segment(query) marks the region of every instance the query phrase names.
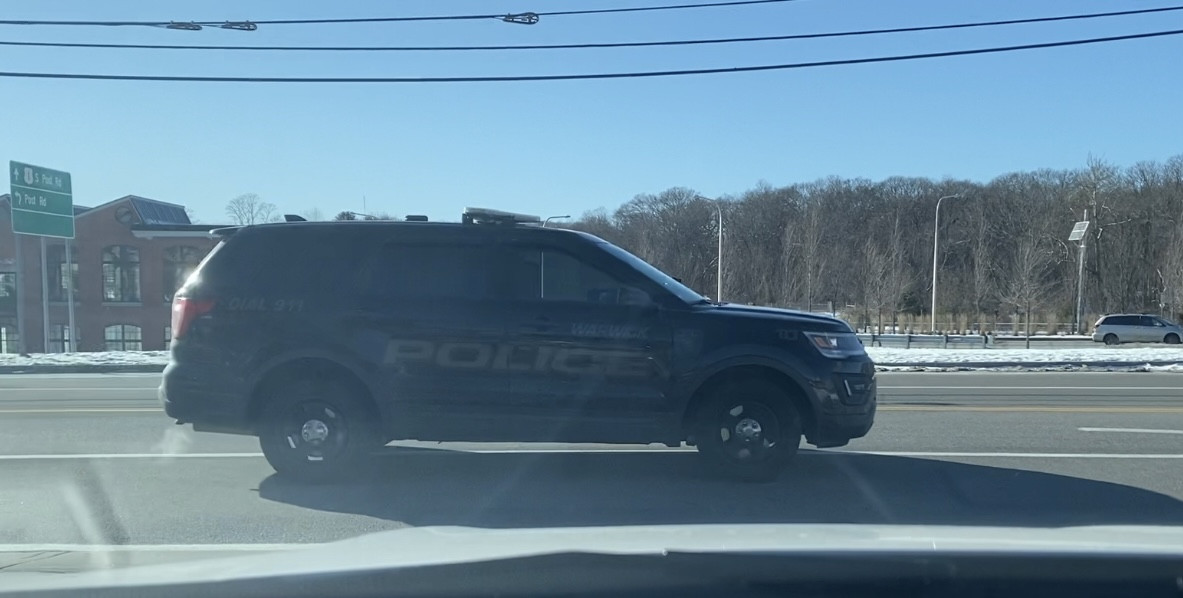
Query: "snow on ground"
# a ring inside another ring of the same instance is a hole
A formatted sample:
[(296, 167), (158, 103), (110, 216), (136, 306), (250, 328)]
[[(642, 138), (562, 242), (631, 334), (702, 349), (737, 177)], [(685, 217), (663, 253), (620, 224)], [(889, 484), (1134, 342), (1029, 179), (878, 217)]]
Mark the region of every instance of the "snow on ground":
[(949, 350), (937, 348), (910, 348), (867, 347), (867, 351), (877, 364), (884, 365), (921, 364), (1040, 363), (1050, 363), (1067, 362), (1140, 364), (1170, 362), (1183, 363), (1183, 348), (1161, 346), (1153, 347), (1067, 347), (1020, 349), (963, 349)]
[(146, 351), (142, 352), (126, 351), (108, 352), (31, 354), (26, 357), (16, 354), (0, 354), (0, 366), (34, 366), (38, 365), (59, 366), (120, 366), (143, 365), (160, 365), (162, 369), (168, 362), (168, 351)]
[[(881, 369), (901, 371), (951, 371), (971, 369), (1009, 370), (1013, 371), (1032, 370), (1050, 371), (1069, 370), (1183, 372), (1183, 348), (1160, 346), (1109, 347), (1096, 346), (1019, 349), (963, 349), (868, 347), (867, 351)], [(149, 351), (145, 352), (103, 352), (64, 354), (33, 354), (26, 357), (13, 354), (0, 354), (0, 367), (55, 366), (103, 367), (108, 366), (163, 366), (168, 362), (168, 351)]]

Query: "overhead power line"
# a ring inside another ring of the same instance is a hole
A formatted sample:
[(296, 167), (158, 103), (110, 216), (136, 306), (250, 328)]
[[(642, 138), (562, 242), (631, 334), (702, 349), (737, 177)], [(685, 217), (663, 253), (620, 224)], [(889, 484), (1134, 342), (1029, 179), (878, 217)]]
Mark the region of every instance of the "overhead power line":
[(634, 7), (499, 14), (442, 15), (426, 16), (390, 17), (327, 18), (323, 19), (292, 19), (232, 21), (93, 21), (67, 20), (0, 20), (0, 25), (71, 26), (99, 26), (108, 27), (139, 26), (178, 29), (199, 30), (205, 27), (216, 27), (246, 30), (254, 30), (260, 25), (290, 25), (335, 24), (476, 20), (488, 20), (492, 19), (521, 24), (536, 24), (540, 17), (627, 13), (708, 8), (793, 2), (798, 0), (733, 0), (720, 2)]
[(510, 76), (403, 77), (241, 77), (219, 76), (133, 75), (19, 72), (0, 72), (0, 78), (66, 79), (82, 80), (192, 82), (277, 83), (437, 83), (546, 81), (645, 78), (768, 71), (848, 65), (894, 62), (947, 57), (977, 55), (1104, 43), (1119, 41), (1183, 35), (1183, 29), (1125, 35), (951, 51), (782, 64), (716, 68), (577, 74)]
[(480, 51), (586, 49), (721, 44), (846, 37), (961, 29), (1102, 18), (1170, 12), (1183, 10), (1183, 5), (1176, 6), (1095, 13), (949, 24), (878, 29), (747, 37), (633, 42), (507, 45), (423, 46), (261, 46), (215, 45), (137, 44), (58, 42), (0, 41), (0, 46), (83, 48), (126, 49), (191, 50), (265, 51)]

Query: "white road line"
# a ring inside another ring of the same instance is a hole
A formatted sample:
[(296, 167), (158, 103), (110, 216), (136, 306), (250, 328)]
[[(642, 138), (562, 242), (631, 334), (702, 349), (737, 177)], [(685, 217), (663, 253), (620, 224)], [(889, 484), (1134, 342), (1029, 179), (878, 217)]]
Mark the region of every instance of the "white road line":
[[(849, 456), (870, 455), (877, 456), (951, 458), (1024, 458), (1053, 459), (1183, 459), (1183, 454), (1171, 453), (1062, 453), (954, 452), (882, 451), (826, 450), (807, 449), (801, 452), (801, 456)], [(179, 453), (175, 454), (147, 453), (50, 454), (0, 455), (0, 461), (136, 459), (194, 458), (199, 459), (237, 458), (261, 458), (263, 453)], [(571, 449), (563, 448), (481, 449), (427, 449), (416, 454), (436, 456), (470, 454), (616, 454), (688, 453), (694, 452), (694, 448), (667, 448), (645, 449)], [(414, 449), (405, 449), (401, 456), (408, 456), (415, 453)]]
[(256, 544), (242, 543), (232, 544), (164, 544), (156, 545), (150, 544), (126, 545), (78, 544), (0, 544), (0, 553), (9, 552), (70, 552), (97, 553), (116, 552), (120, 553), (141, 552), (183, 552), (222, 551), (275, 551), (308, 548), (324, 545), (319, 543), (262, 543)]
[(916, 452), (894, 451), (817, 451), (812, 454), (825, 455), (863, 455), (909, 457), (958, 458), (1026, 458), (1049, 459), (1183, 459), (1183, 454), (1133, 453), (1015, 453), (993, 452)]
[(34, 392), (45, 392), (68, 391), (74, 392), (87, 391), (158, 391), (158, 386), (117, 387), (12, 387), (0, 386), (0, 390), (11, 391)]
[(254, 458), (263, 457), (262, 453), (178, 453), (174, 454), (154, 453), (99, 453), (95, 454), (36, 454), (0, 455), (0, 460), (18, 461), (23, 460), (80, 460), (93, 459), (97, 460), (106, 459), (159, 459), (182, 458)]
[(1078, 430), (1084, 432), (1122, 433), (1155, 434), (1170, 434), (1183, 435), (1183, 430), (1163, 429), (1120, 428), (1079, 427)]
[(69, 408), (47, 409), (38, 408), (34, 409), (28, 409), (14, 408), (12, 409), (0, 408), (0, 414), (70, 414), (93, 413), (158, 413), (164, 410), (160, 408)]
[(1183, 395), (1183, 386), (1157, 387), (1136, 386), (1124, 387), (1078, 386), (997, 386), (993, 385), (985, 386), (891, 386), (879, 385), (878, 390), (1087, 390), (1110, 391), (1155, 390), (1155, 391), (1168, 390), (1178, 391)]

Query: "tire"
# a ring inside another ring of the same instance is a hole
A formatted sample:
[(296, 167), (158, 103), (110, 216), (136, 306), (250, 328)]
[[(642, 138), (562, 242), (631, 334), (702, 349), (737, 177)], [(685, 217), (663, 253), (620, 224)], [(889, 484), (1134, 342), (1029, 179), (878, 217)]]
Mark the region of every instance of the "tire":
[(711, 469), (725, 476), (752, 482), (774, 481), (797, 453), (802, 434), (801, 418), (784, 390), (768, 380), (753, 378), (726, 383), (712, 390), (696, 413), (694, 436), (698, 451)]
[(276, 385), (266, 396), (257, 427), (261, 449), (267, 461), (281, 476), (295, 480), (317, 483), (338, 480), (359, 473), (371, 455), (381, 444), (374, 411), (352, 386), (340, 380), (306, 377)]
[(1169, 344), (1180, 344), (1180, 340), (1181, 340), (1179, 335), (1175, 333), (1171, 333), (1166, 335), (1164, 339), (1164, 343)]
[(1111, 346), (1121, 344), (1118, 338), (1115, 334), (1109, 333), (1104, 336), (1103, 340), (1105, 344)]

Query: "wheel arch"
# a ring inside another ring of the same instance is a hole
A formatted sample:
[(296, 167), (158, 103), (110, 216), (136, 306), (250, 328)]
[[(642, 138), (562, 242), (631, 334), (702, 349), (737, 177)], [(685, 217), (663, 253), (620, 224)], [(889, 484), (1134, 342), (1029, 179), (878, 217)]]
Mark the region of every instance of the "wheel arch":
[(739, 362), (722, 366), (701, 381), (693, 391), (682, 414), (681, 427), (689, 439), (693, 428), (693, 416), (714, 390), (737, 379), (757, 378), (769, 381), (783, 390), (790, 403), (796, 410), (801, 419), (804, 434), (808, 438), (813, 436), (817, 427), (817, 417), (814, 405), (809, 399), (804, 381), (784, 370), (770, 364), (755, 362)]
[(312, 376), (324, 379), (338, 380), (347, 385), (356, 392), (358, 397), (373, 411), (374, 415), (384, 420), (385, 412), (377, 400), (372, 388), (364, 382), (364, 376), (362, 372), (339, 361), (322, 355), (310, 354), (298, 354), (275, 360), (256, 377), (251, 387), (247, 416), (251, 425), (255, 426), (261, 414), (266, 399), (271, 391), (279, 385), (289, 380)]

